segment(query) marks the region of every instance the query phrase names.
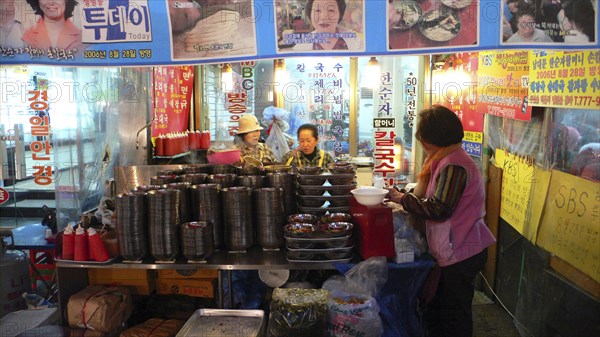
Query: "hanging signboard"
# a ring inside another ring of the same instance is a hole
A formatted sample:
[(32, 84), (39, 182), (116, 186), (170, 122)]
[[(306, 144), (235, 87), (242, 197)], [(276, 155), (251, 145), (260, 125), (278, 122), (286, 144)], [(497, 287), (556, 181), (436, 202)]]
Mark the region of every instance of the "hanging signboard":
[(184, 132), (188, 129), (190, 114), (190, 108), (189, 104), (193, 90), (194, 74), (194, 70), (192, 66), (167, 66), (154, 68), (154, 96), (152, 133), (152, 137), (156, 137), (160, 135), (174, 134)]
[(559, 171), (553, 170), (545, 204), (544, 211), (538, 234), (537, 244), (546, 250), (554, 254), (593, 278), (596, 282), (600, 282), (600, 235), (600, 192), (598, 183), (592, 183), (588, 180)]
[(530, 104), (537, 106), (543, 106), (567, 108), (594, 109), (600, 109), (600, 50), (592, 50), (590, 51), (574, 51), (570, 52), (558, 51), (532, 51), (529, 60), (530, 75), (529, 82)]
[[(4, 22), (12, 23), (3, 27), (0, 45), (0, 61), (4, 64), (42, 64), (112, 66), (212, 63), (277, 58), (282, 56), (339, 55), (351, 56), (440, 53), (513, 48), (578, 49), (598, 49), (598, 18), (594, 8), (570, 18), (573, 12), (581, 8), (573, 8), (571, 12), (557, 3), (543, 10), (561, 10), (566, 19), (558, 20), (559, 14), (534, 17), (541, 19), (521, 18), (522, 26), (531, 30), (536, 39), (528, 40), (527, 32), (518, 31), (518, 14), (511, 12), (512, 1), (496, 0), (391, 0), (347, 0), (343, 1), (269, 0), (64, 0), (65, 6), (49, 10), (38, 0), (5, 0), (0, 3), (0, 11)], [(515, 41), (518, 35), (523, 42)], [(533, 11), (541, 11), (538, 5)]]
[(528, 121), (531, 119), (531, 105), (528, 104), (528, 78), (529, 74), (528, 51), (518, 50), (520, 51), (498, 51), (480, 52), (479, 55), (477, 98), (477, 110), (492, 115), (507, 118)]

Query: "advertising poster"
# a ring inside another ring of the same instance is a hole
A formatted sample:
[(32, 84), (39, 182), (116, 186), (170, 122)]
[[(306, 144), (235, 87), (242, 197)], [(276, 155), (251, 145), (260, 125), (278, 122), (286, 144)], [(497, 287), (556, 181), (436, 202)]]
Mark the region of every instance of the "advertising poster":
[(431, 0), (417, 1), (393, 0), (387, 3), (387, 10), (388, 44), (389, 50), (406, 49), (425, 49), (429, 50), (442, 47), (475, 46), (479, 44), (479, 0)]
[(434, 63), (435, 68), (432, 75), (433, 80), (431, 85), (432, 99), (435, 104), (444, 105), (456, 113), (461, 120), (465, 131), (482, 132), (483, 128), (484, 114), (476, 108), (477, 96), (477, 85), (478, 53), (474, 52), (470, 53), (459, 53), (447, 55), (437, 59)]
[(506, 51), (492, 51), (479, 53), (478, 75), (478, 84), (477, 109), (482, 112), (492, 115), (501, 117), (527, 121), (531, 120), (531, 106), (528, 102), (529, 55), (528, 51), (519, 50), (515, 51), (508, 50)]
[(190, 114), (190, 108), (189, 104), (193, 90), (194, 74), (194, 70), (193, 66), (164, 66), (164, 67), (154, 67), (154, 96), (152, 134), (152, 138), (162, 135), (172, 134), (188, 130)]
[(551, 45), (556, 44), (563, 45), (597, 45), (598, 6), (597, 0), (578, 0), (574, 1), (558, 0), (532, 0), (528, 1), (512, 0), (502, 0), (502, 20), (500, 29), (502, 44), (529, 45), (533, 44), (542, 45)]
[(255, 56), (257, 52), (255, 27), (254, 4), (252, 0), (197, 1), (191, 0), (166, 0), (171, 38), (172, 59), (177, 60), (193, 60), (237, 56)]
[(284, 0), (275, 2), (275, 25), (277, 40), (277, 53), (296, 52), (324, 52), (349, 51), (360, 52), (365, 51), (366, 47), (364, 29), (364, 0), (348, 0), (344, 1), (328, 0)]
[(591, 109), (598, 110), (600, 106), (600, 50), (593, 50), (589, 51), (532, 51), (529, 60), (530, 75), (529, 82), (529, 100), (531, 105), (570, 108)]
[(600, 239), (600, 191), (597, 183), (592, 183), (588, 180), (559, 171), (553, 169), (536, 244), (556, 255), (594, 279), (596, 282), (600, 282), (600, 247), (598, 243)]

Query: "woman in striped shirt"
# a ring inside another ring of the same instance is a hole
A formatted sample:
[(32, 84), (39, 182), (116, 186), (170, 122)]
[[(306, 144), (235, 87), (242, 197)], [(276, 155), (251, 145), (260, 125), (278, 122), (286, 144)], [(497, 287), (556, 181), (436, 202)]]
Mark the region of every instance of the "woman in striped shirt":
[(419, 223), (423, 224), (427, 239), (430, 253), (435, 257), (439, 266), (439, 281), (434, 297), (428, 305), (425, 313), (426, 325), (430, 336), (467, 337), (472, 336), (472, 320), (471, 303), (474, 293), (474, 283), (475, 277), (483, 267), (487, 258), (487, 247), (494, 243), (495, 239), (483, 220), (485, 213), (485, 196), (483, 179), (476, 164), (462, 148), (461, 144), (464, 133), (460, 119), (450, 110), (442, 106), (434, 106), (419, 112), (416, 135), (427, 154), (423, 168), (418, 177), (417, 187), (411, 192), (390, 189), (389, 196), (391, 200), (401, 204), (406, 211)]

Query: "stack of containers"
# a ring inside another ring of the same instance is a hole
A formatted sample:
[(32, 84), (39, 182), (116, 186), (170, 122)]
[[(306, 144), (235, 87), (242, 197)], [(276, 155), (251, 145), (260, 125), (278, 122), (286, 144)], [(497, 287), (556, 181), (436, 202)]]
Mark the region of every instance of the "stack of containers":
[(159, 262), (172, 262), (179, 253), (179, 242), (178, 237), (180, 197), (181, 191), (173, 189), (162, 189), (148, 192), (148, 217), (149, 227), (150, 249), (151, 255)]
[(147, 242), (148, 233), (146, 227), (147, 222), (146, 215), (146, 192), (140, 191), (130, 193), (119, 194), (116, 199), (116, 220), (117, 236), (120, 254), (126, 262), (139, 262), (148, 254), (148, 240)]
[(232, 252), (244, 252), (254, 244), (254, 231), (252, 203), (252, 189), (248, 187), (230, 187), (228, 188), (223, 188), (221, 192), (221, 200), (223, 205), (227, 205), (228, 209), (227, 212), (223, 212), (223, 225), (225, 246)]
[(338, 167), (336, 163), (329, 167), (329, 172), (323, 172), (322, 168), (312, 167), (299, 168), (297, 173), (298, 195), (298, 208), (299, 212), (312, 214), (320, 216), (328, 212), (349, 212), (350, 207), (349, 204), (352, 195), (350, 191), (356, 187), (355, 172), (355, 166), (351, 164), (342, 166)]
[(217, 184), (201, 184), (191, 186), (191, 198), (192, 220), (195, 221), (206, 221), (212, 225), (213, 239), (215, 250), (219, 250), (223, 244), (223, 226), (221, 208), (221, 187)]
[(283, 243), (283, 236), (282, 229), (285, 222), (283, 188), (258, 188), (254, 190), (254, 197), (256, 213), (255, 222), (257, 225), (257, 240), (260, 247), (264, 250), (279, 250)]

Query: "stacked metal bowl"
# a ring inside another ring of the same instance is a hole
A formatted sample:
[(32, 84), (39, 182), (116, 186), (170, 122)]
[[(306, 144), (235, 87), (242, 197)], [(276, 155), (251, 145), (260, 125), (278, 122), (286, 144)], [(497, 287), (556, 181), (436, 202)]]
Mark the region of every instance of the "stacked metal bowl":
[(170, 183), (165, 186), (165, 188), (179, 190), (181, 193), (179, 199), (179, 224), (182, 224), (188, 222), (192, 216), (190, 208), (190, 204), (189, 187), (192, 185), (188, 182), (178, 182), (174, 183)]
[(146, 226), (146, 192), (134, 192), (132, 193), (126, 193), (118, 195), (116, 199), (116, 217), (117, 237), (120, 254), (125, 261), (140, 261), (148, 254), (148, 234)]
[(206, 261), (214, 251), (214, 242), (212, 232), (212, 223), (205, 221), (200, 221), (198, 222), (192, 222), (184, 223), (181, 227), (181, 242), (182, 252), (185, 258), (191, 263), (206, 262)]
[(151, 255), (159, 262), (172, 262), (179, 253), (178, 226), (179, 228), (179, 208), (181, 191), (174, 189), (162, 189), (160, 190), (152, 190), (147, 193), (148, 199), (148, 214), (150, 250)]
[(283, 189), (279, 187), (275, 188), (271, 187), (269, 188), (260, 188), (254, 190), (254, 198), (256, 212), (255, 215), (256, 231), (256, 235), (259, 246), (264, 250), (279, 250), (283, 243), (283, 237), (282, 228), (285, 223), (285, 215)]
[(253, 245), (254, 241), (254, 230), (252, 206), (252, 189), (248, 187), (243, 187), (240, 186), (236, 187), (223, 188), (221, 192), (222, 205), (227, 205), (228, 211), (223, 213), (223, 220), (224, 238), (225, 244), (229, 251), (236, 252), (243, 252)]
[(265, 177), (261, 175), (244, 175), (242, 176), (238, 176), (237, 179), (237, 185), (240, 186), (246, 186), (254, 189), (255, 188), (259, 188), (263, 187), (265, 179)]
[(235, 186), (237, 177), (237, 175), (232, 173), (225, 173), (221, 174), (213, 174), (209, 176), (207, 182), (210, 183), (214, 183), (218, 184), (223, 188)]
[(191, 201), (192, 217), (193, 221), (205, 221), (212, 224), (213, 238), (215, 250), (219, 250), (223, 243), (223, 226), (221, 210), (221, 187), (217, 184), (201, 184), (199, 185), (194, 185), (190, 187), (191, 195)]
[(285, 214), (291, 214), (296, 213), (297, 208), (296, 199), (296, 175), (292, 173), (270, 173), (266, 174), (267, 184), (268, 187), (279, 187), (283, 188), (284, 202), (284, 206)]

